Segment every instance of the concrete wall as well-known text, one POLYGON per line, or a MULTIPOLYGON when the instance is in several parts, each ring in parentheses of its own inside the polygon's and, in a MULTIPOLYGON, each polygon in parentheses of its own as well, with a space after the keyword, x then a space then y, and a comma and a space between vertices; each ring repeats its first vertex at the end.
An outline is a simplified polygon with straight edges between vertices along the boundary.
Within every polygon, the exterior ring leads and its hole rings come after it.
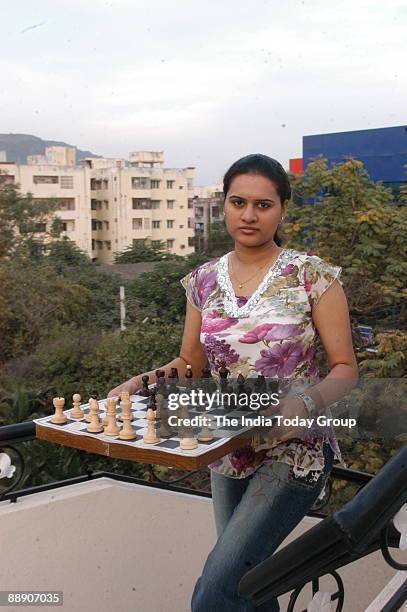
MULTIPOLYGON (((145 486, 100 479, 21 498, 14 504, 0 502, 0 545, 2 553, 0 590, 64 590, 64 612, 189 612, 190 597, 206 558, 215 542, 215 531, 212 513, 212 500, 191 495, 176 493, 145 486)), ((343 612, 363 612, 394 574, 377 552, 340 570, 345 586, 346 598, 343 612)), ((305 519, 293 532, 287 542, 313 525, 317 519, 305 519)), ((305 593, 295 610, 304 609, 309 599, 305 593)), ((288 595, 280 598, 281 611, 287 610, 288 595)), ((322 587, 332 588, 332 581, 322 581, 322 587)), ((17 612, 17 607, 7 608, 17 612)))

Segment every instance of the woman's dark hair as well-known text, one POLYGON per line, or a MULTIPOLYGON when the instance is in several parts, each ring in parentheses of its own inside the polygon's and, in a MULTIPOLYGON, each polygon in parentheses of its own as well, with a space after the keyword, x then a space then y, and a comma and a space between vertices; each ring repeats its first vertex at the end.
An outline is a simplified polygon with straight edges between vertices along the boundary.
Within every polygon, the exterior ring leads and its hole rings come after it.
MULTIPOLYGON (((276 160, 266 155, 257 153, 259 154, 250 154, 239 159, 228 169, 223 178, 223 191, 225 199, 232 181, 237 176, 243 174, 256 174, 269 179, 275 184, 277 192, 282 202, 291 198, 291 188, 288 176, 281 164, 276 160)), ((274 236, 274 240, 278 246, 282 246, 282 240, 277 231, 274 236)))

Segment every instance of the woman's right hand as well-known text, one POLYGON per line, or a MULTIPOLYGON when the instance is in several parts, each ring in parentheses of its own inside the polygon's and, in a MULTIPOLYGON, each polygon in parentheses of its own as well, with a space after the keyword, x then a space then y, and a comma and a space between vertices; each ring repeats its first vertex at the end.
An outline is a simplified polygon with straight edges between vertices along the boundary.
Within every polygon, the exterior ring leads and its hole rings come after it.
POLYGON ((121 392, 127 392, 131 395, 136 393, 136 391, 142 388, 142 378, 141 380, 142 375, 139 375, 132 378, 111 390, 108 394, 108 398, 115 396, 120 397, 121 392))

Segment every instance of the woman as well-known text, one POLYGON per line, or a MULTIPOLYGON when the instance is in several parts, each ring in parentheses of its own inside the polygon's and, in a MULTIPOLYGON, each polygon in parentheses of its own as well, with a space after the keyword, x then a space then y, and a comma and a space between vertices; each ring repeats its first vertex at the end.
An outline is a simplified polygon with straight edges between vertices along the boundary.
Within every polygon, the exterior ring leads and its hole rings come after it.
MULTIPOLYGON (((330 265, 316 256, 282 247, 277 231, 286 214, 291 191, 287 174, 277 161, 264 155, 247 155, 233 164, 224 176, 224 218, 228 232, 234 240, 234 251, 201 265, 181 280, 187 294, 187 311, 180 355, 162 369, 177 367, 182 376, 188 363, 198 373, 208 362, 215 378, 223 362, 235 378, 240 370, 245 377, 263 374, 266 378, 279 378, 293 385, 277 408, 270 407, 260 412, 266 416, 278 412, 287 417, 309 418, 316 415, 354 386, 358 374, 352 343, 347 303, 339 278, 341 268, 330 265), (323 381, 319 380, 315 357, 318 335, 324 347, 330 371, 323 381), (296 387, 307 393, 295 394, 296 387)), ((270 434, 258 435, 249 443, 210 465, 212 494, 218 539, 205 564, 192 596, 192 612, 248 612, 255 609, 251 602, 239 595, 238 586, 241 577, 250 569, 272 554, 307 513, 321 493, 335 458, 340 459, 340 451, 332 428, 313 427, 307 429, 281 425, 270 434)), ((134 392, 141 384, 141 374, 109 393, 116 395, 123 390, 134 392)), ((255 610, 279 611, 278 601, 274 599, 255 610)))

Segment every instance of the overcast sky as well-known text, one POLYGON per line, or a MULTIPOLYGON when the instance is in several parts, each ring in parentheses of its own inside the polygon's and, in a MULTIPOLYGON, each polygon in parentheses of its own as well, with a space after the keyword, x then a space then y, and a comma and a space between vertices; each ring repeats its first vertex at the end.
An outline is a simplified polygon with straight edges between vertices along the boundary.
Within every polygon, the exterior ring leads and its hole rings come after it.
POLYGON ((342 0, 339 4, 322 0, 155 0, 151 2, 135 0, 30 0, 0 3, 0 133, 29 133, 45 139, 62 140, 101 155, 124 158, 133 150, 165 150, 166 167, 196 166, 196 184, 217 183, 233 160, 250 152, 264 152, 287 166, 289 157, 302 157, 302 135, 407 124, 407 73, 406 69, 407 3, 403 0, 342 0))

